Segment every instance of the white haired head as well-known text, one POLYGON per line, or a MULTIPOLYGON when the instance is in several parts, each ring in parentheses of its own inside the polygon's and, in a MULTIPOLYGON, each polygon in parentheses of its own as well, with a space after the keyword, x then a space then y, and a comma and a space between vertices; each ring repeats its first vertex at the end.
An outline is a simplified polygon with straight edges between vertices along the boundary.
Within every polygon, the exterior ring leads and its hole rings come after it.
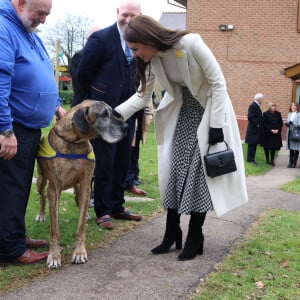
POLYGON ((264 97, 264 95, 260 93, 257 93, 254 97, 254 101, 261 101, 264 97))

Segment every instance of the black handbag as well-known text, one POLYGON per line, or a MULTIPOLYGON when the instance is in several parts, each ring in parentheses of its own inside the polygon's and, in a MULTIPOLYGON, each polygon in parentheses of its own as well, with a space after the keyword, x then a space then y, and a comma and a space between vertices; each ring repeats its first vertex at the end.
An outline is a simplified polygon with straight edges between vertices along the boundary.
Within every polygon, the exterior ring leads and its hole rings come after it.
POLYGON ((299 142, 300 140, 300 127, 296 126, 294 126, 294 127, 290 129, 290 140, 297 142, 299 142))
POLYGON ((207 175, 210 177, 215 177, 233 172, 237 170, 234 156, 234 152, 229 147, 225 140, 224 142, 226 145, 227 149, 225 150, 212 153, 209 153, 210 146, 209 145, 207 153, 204 157, 204 159, 207 175))

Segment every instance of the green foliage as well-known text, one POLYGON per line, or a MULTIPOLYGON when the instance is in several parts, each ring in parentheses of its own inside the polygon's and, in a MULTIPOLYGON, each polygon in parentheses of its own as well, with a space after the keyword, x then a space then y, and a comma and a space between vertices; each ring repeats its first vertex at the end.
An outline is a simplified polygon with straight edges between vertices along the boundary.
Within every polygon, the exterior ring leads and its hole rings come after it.
POLYGON ((299 194, 300 196, 300 178, 298 175, 295 180, 291 182, 289 182, 281 186, 281 190, 285 191, 286 192, 297 194, 299 194))
POLYGON ((65 90, 59 90, 59 97, 61 98, 63 106, 64 105, 70 105, 72 101, 73 95, 73 91, 65 90))
MULTIPOLYGON (((259 165, 253 165, 249 163, 246 161, 247 153, 247 144, 243 143, 242 145, 245 164, 245 172, 246 176, 262 175, 273 167, 269 165, 266 162, 265 156, 263 148, 258 146, 257 149, 255 159, 258 164, 259 165)), ((278 154, 278 150, 276 153, 276 158, 278 154)))
POLYGON ((258 220, 248 232, 243 241, 238 244, 232 249, 230 254, 216 267, 216 271, 210 274, 197 289, 197 294, 192 297, 193 300, 199 299, 204 300, 218 299, 222 300, 259 299, 266 299, 270 300, 277 299, 300 299, 300 231, 300 212, 291 212, 276 210, 264 212, 258 220))

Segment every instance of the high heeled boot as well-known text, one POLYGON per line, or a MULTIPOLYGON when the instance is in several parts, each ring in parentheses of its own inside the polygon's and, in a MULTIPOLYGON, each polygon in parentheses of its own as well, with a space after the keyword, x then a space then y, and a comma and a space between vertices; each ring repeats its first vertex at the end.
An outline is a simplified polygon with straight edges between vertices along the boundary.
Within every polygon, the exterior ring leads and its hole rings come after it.
POLYGON ((287 167, 288 168, 292 168, 293 162, 294 151, 292 150, 290 150, 289 153, 289 163, 287 167))
POLYGON ((293 161, 292 166, 292 168, 295 168, 297 164, 297 162, 299 155, 299 151, 294 151, 293 161))
POLYGON ((152 249, 151 252, 154 254, 160 254, 167 253, 175 241, 176 247, 176 249, 182 249, 182 232, 180 228, 180 213, 179 215, 177 209, 168 209, 167 214, 166 224, 166 228, 164 236, 162 243, 158 246, 152 249))
POLYGON ((206 215, 206 211, 205 213, 200 213, 192 212, 191 215, 189 225, 188 233, 185 245, 183 250, 178 257, 180 261, 193 259, 198 254, 202 255, 203 253, 204 235, 203 237, 202 227, 204 223, 206 215))

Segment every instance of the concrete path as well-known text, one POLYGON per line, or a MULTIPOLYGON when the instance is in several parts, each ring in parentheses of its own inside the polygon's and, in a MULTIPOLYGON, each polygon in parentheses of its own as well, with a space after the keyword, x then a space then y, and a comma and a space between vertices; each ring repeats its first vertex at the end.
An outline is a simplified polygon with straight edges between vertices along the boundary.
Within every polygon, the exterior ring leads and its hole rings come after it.
MULTIPOLYGON (((72 265, 62 270, 55 271, 49 276, 41 281, 37 281, 11 294, 0 297, 4 300, 13 299, 48 299, 68 299, 72 300, 87 299, 116 300, 131 300, 135 299, 148 300, 166 300, 187 299, 188 295, 194 291, 201 279, 213 270, 215 264, 221 261, 233 243, 241 238, 243 234, 257 218, 261 212, 267 209, 278 208, 285 210, 300 210, 300 196, 286 193, 279 190, 279 186, 283 183, 294 180, 296 176, 300 174, 299 168, 291 169, 286 168, 289 153, 285 150, 281 150, 274 168, 264 175, 246 178, 250 202, 218 218, 212 213, 208 214, 204 227, 205 243, 203 256, 197 256, 194 260, 181 262, 176 260, 179 251, 171 251, 167 254, 155 256, 151 254, 150 250, 161 242, 164 231, 165 217, 164 213, 118 239, 108 247, 89 253, 89 260, 87 264, 78 266, 72 265)), ((182 217, 182 224, 183 232, 186 233, 188 217, 182 217)))

